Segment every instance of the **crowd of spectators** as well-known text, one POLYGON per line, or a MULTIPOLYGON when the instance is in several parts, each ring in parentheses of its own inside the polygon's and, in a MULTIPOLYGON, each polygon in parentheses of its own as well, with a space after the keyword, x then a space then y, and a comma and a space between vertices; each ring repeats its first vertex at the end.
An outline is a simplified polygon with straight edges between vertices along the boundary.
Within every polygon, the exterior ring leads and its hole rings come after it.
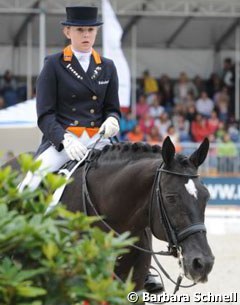
POLYGON ((26 84, 24 83, 18 82, 10 70, 6 70, 3 75, 0 79, 0 109, 2 109, 7 107, 12 106, 22 101, 26 101, 26 84))
MULTIPOLYGON (((220 156, 222 161, 224 156, 233 158, 238 156, 239 152, 236 148, 236 143, 240 143, 239 122, 236 121, 234 116, 235 110, 235 72, 234 65, 230 58, 226 58, 224 62, 222 74, 212 73, 207 81, 197 75, 192 79, 189 78, 186 72, 181 72, 178 79, 174 80, 169 78, 167 74, 163 74, 159 79, 152 77, 148 71, 144 71, 142 77, 138 82, 136 113, 134 116, 131 112, 123 113, 120 123, 121 130, 120 135, 121 140, 134 142, 141 141, 146 141, 152 144, 161 144, 165 137, 169 136, 173 142, 177 151, 182 151, 185 146, 184 143, 195 142, 200 142, 207 136, 211 143, 221 143, 218 147, 218 149, 212 148, 209 155, 220 156)), ((0 109, 14 105, 22 101, 26 100, 26 84, 19 83, 9 69, 7 70, 0 79, 0 109)))
POLYGON ((139 83, 138 97, 136 109, 136 118, 130 112, 123 114, 121 122, 121 138, 124 140, 146 140, 150 142, 161 142, 168 134, 176 142, 184 142, 189 141, 198 142, 202 141, 205 137, 211 135, 211 139, 221 140, 224 133, 229 133, 231 139, 235 142, 240 141, 239 136, 238 123, 234 117, 235 105, 234 94, 235 90, 234 85, 234 70, 230 59, 226 59, 222 76, 213 73, 208 80, 203 80, 200 76, 196 76, 193 80, 189 79, 187 73, 182 72, 176 81, 171 80, 166 74, 161 76, 159 80, 151 76, 148 71, 145 71, 142 78, 139 83))
POLYGON ((200 142, 207 136, 211 143, 222 143, 217 152, 218 155, 231 154, 231 156, 237 156, 238 152, 235 144, 240 142, 239 125, 234 116, 235 108, 235 89, 234 66, 230 58, 224 60, 224 66, 221 75, 214 73, 207 80, 203 80, 198 74, 194 79, 189 79, 187 72, 181 72, 177 80, 172 80, 165 74, 158 79, 151 76, 149 71, 145 71, 142 78, 139 82, 138 93, 138 98, 136 108, 136 117, 131 112, 123 114, 120 124, 121 130, 121 140, 134 141, 146 141, 152 144, 161 144, 165 137, 169 135, 177 150, 180 151, 185 147, 184 143, 195 142, 200 142), (229 147, 225 150, 221 147, 229 147))

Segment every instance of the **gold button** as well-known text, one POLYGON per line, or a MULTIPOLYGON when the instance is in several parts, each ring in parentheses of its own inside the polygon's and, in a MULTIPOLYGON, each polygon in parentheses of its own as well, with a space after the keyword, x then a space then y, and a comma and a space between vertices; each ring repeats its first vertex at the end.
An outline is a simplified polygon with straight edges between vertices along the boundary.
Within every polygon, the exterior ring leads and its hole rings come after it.
POLYGON ((90 109, 90 113, 93 113, 91 114, 95 113, 95 110, 94 109, 90 109))
POLYGON ((94 127, 95 125, 95 123, 93 122, 91 122, 91 126, 94 127))
POLYGON ((92 100, 97 100, 97 96, 95 95, 93 95, 92 98, 92 100))
POLYGON ((74 123, 75 126, 79 124, 79 121, 77 120, 75 120, 74 123))

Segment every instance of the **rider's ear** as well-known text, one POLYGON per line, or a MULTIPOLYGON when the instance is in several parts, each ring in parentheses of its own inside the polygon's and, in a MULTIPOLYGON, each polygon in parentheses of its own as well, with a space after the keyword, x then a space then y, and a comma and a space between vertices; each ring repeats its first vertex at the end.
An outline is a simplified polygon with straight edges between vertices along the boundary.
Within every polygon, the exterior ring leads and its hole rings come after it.
POLYGON ((162 148, 162 156, 163 160, 166 165, 170 165, 174 157, 175 153, 175 148, 169 136, 167 136, 163 143, 162 148))
POLYGON ((194 167, 199 167, 204 161, 207 155, 209 148, 209 141, 206 137, 199 147, 189 158, 191 162, 196 166, 194 167))

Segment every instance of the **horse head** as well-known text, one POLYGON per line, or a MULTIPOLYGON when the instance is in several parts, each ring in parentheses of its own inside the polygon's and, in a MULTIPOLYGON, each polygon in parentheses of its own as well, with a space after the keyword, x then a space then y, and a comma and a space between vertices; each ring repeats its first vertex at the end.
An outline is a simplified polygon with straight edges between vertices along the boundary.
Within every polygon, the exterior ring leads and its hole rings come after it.
POLYGON ((169 137, 164 142, 162 148, 162 157, 163 161, 158 170, 155 181, 156 187, 159 190, 158 199, 153 200, 152 207, 151 225, 153 234, 159 239, 164 240, 169 242, 170 246, 174 246, 181 250, 183 256, 182 265, 186 277, 196 282, 207 282, 207 277, 213 266, 214 261, 214 257, 208 244, 204 222, 204 215, 207 202, 209 198, 209 192, 199 179, 197 172, 198 167, 203 163, 207 155, 209 147, 209 143, 208 138, 204 140, 196 151, 189 157, 179 154, 175 154, 175 148, 169 137))

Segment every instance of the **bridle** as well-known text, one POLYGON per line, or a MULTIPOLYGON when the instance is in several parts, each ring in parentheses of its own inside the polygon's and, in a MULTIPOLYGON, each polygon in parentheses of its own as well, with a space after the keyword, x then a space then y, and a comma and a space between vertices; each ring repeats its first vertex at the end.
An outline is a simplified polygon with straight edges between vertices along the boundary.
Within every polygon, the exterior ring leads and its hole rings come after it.
POLYGON ((194 223, 178 231, 173 227, 168 215, 164 202, 162 194, 162 188, 161 183, 162 173, 166 173, 166 174, 185 177, 190 178, 196 178, 200 175, 196 174, 186 174, 178 172, 168 170, 163 168, 164 164, 163 161, 157 169, 153 185, 151 200, 150 207, 150 212, 149 214, 150 218, 149 222, 152 233, 155 235, 152 223, 153 215, 153 207, 154 202, 158 210, 160 218, 160 222, 163 224, 163 228, 165 232, 165 236, 168 243, 169 251, 176 257, 179 249, 179 245, 183 240, 196 233, 202 232, 206 232, 205 224, 200 222, 194 223))
MULTIPOLYGON (((152 191, 151 201, 149 207, 150 227, 153 234, 155 235, 153 231, 152 224, 152 209, 154 202, 154 198, 156 198, 156 202, 158 210, 159 210, 160 220, 163 225, 168 243, 168 251, 159 251, 157 252, 153 251, 151 244, 149 242, 149 249, 145 249, 136 245, 131 245, 131 247, 148 254, 152 255, 156 263, 159 268, 170 281, 175 284, 174 294, 178 291, 179 287, 186 288, 193 287, 195 283, 188 285, 180 285, 185 274, 181 273, 179 274, 177 281, 172 280, 172 279, 167 272, 162 266, 155 255, 165 255, 178 257, 180 266, 182 263, 182 253, 181 248, 178 244, 191 235, 200 232, 206 232, 206 228, 204 223, 195 223, 180 230, 181 231, 176 231, 173 227, 167 213, 164 203, 161 190, 161 178, 163 173, 191 178, 197 178, 199 174, 187 174, 166 170, 168 169, 163 168, 164 164, 163 161, 157 169, 154 180, 152 191)), ((87 176, 89 169, 90 171, 92 161, 94 161, 93 152, 96 145, 101 139, 103 135, 101 135, 88 155, 83 168, 82 175, 82 196, 83 210, 86 215, 88 214, 87 209, 87 204, 88 202, 97 217, 98 215, 101 223, 109 230, 113 231, 116 236, 120 236, 120 234, 109 225, 104 219, 100 218, 100 215, 92 201, 88 189, 87 180, 87 176)), ((146 234, 148 239, 150 240, 148 231, 146 230, 146 234)), ((160 274, 161 281, 163 282, 160 274)), ((115 275, 119 280, 119 278, 115 275)))

